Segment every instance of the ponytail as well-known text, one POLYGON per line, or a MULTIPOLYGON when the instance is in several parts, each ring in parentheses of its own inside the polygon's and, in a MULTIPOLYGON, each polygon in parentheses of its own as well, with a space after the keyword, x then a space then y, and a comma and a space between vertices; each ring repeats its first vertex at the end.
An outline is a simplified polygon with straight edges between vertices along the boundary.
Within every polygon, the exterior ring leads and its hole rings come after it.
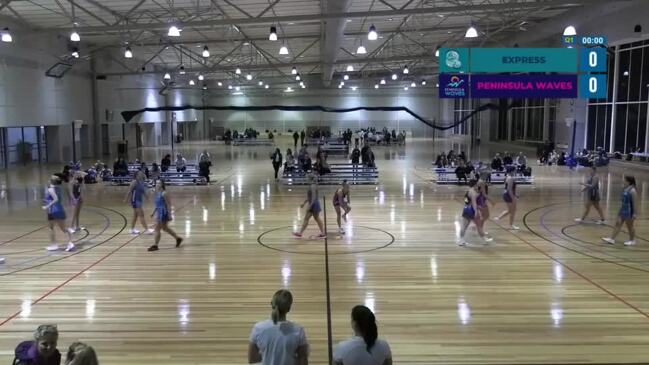
POLYGON ((367 346, 366 347, 368 353, 374 345, 378 336, 378 332, 375 317, 371 310, 365 306, 361 305, 356 305, 352 310, 352 319, 356 325, 356 330, 360 333, 364 340, 367 346))
POLYGON ((276 292, 273 296, 271 303, 272 310, 271 314, 271 318, 274 324, 277 324, 281 317, 285 317, 286 313, 290 311, 293 299, 290 291, 282 289, 276 292))

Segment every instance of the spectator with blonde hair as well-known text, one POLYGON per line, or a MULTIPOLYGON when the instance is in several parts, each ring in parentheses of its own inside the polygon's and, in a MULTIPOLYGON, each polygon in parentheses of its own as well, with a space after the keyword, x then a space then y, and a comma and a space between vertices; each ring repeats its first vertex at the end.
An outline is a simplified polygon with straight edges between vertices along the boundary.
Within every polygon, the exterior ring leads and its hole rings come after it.
POLYGON ((90 346, 84 343, 80 342, 74 342, 69 348, 67 355, 65 365, 99 365, 98 359, 94 349, 90 346))
POLYGON ((40 325, 34 333, 34 341, 25 341, 21 343, 16 347, 13 365, 60 365, 61 361, 61 353, 57 350, 58 334, 58 330, 56 325, 40 325))
POLYGON ((250 364, 261 362, 264 365, 308 365, 308 344, 304 329, 298 324, 289 321, 285 318, 291 308, 293 300, 291 292, 287 290, 279 290, 274 294, 270 304, 272 309, 271 319, 259 322, 254 325, 250 337, 248 352, 248 360, 250 364))

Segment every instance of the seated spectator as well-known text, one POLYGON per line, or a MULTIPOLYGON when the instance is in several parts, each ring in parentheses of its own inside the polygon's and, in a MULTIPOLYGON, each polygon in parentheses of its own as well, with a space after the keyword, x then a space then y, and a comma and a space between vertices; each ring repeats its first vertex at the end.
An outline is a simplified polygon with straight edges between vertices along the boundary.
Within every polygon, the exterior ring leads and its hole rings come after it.
POLYGON ((466 155, 464 151, 461 151, 459 155, 458 154, 458 158, 461 160, 465 160, 463 161, 468 162, 467 159, 466 155))
POLYGON ((465 184, 466 183, 468 182, 467 177, 467 170, 465 166, 464 161, 460 160, 459 166, 455 169, 455 173, 458 180, 458 183, 462 183, 462 180, 465 184))
POLYGON ((378 331, 375 317, 370 309, 359 304, 352 309, 351 318, 352 329, 355 336, 348 340, 340 342, 335 348, 333 356, 334 364, 339 365, 392 365, 392 360, 391 349, 386 341, 378 338, 378 331))
POLYGON ((265 365, 300 365, 308 363, 308 344, 304 329, 298 324, 289 321, 285 318, 291 308, 293 299, 292 294, 287 290, 279 290, 273 296, 271 303, 272 311, 270 319, 256 323, 253 328, 249 339, 248 354, 248 360, 250 364, 256 363, 260 362, 265 365))
POLYGON ((373 152, 369 146, 366 146, 365 153, 361 156, 364 166, 372 168, 376 167, 375 162, 375 157, 373 152))
POLYGON ((560 156, 557 158, 556 163, 557 165, 561 166, 565 166, 566 164, 567 157, 565 152, 561 152, 560 156))
POLYGON ((454 151, 450 149, 447 155, 447 160, 450 165, 453 161, 455 161, 456 156, 454 151))
POLYGON ((167 154, 161 161, 161 165, 160 165, 162 173, 167 172, 171 164, 171 158, 170 154, 167 154))
POLYGON ((141 162, 139 166, 138 170, 143 172, 148 180, 150 177, 150 172, 145 162, 141 162))
POLYGON ((16 347, 13 365, 60 365, 61 359, 61 353, 57 350, 58 334, 58 328, 54 325, 40 325, 34 333, 34 341, 25 341, 21 343, 16 347))
POLYGON ((352 164, 359 164, 360 162, 361 152, 358 148, 358 144, 357 143, 351 153, 350 158, 352 164))
POLYGON ((66 358, 65 365, 99 365, 98 359, 96 354, 93 348, 85 343, 79 342, 74 342, 69 348, 66 358))
POLYGON ((435 163, 434 163, 437 168, 444 168, 445 166, 442 159, 443 154, 441 154, 436 157, 435 163))
POLYGON ((159 180, 161 172, 161 171, 157 163, 153 162, 155 163, 152 163, 152 167, 150 173, 150 179, 154 181, 154 182, 158 180, 159 180))
POLYGON ((516 158, 515 164, 518 168, 521 171, 525 170, 527 166, 527 159, 525 155, 521 152, 520 151, 518 155, 516 158))
POLYGON ((499 153, 496 153, 496 154, 493 160, 492 161, 491 166, 492 170, 497 171, 503 171, 503 161, 499 153))
POLYGON ((513 165, 513 159, 509 152, 507 151, 505 151, 504 156, 502 159, 502 161, 504 166, 508 166, 513 165))
POLYGON ((176 157, 175 166, 176 164, 176 171, 179 172, 185 172, 186 170, 186 160, 179 152, 176 157))
POLYGON ((305 155, 303 161, 301 165, 301 169, 304 171, 311 171, 312 169, 312 161, 309 155, 305 155))

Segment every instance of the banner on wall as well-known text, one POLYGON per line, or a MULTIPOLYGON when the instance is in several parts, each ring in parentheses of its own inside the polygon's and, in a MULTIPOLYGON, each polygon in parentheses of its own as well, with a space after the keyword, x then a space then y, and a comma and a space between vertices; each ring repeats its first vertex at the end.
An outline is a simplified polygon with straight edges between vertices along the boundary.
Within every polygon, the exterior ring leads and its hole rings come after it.
POLYGON ((471 80, 471 97, 476 98, 512 98, 516 99, 527 98, 577 98, 578 94, 578 84, 577 75, 472 75, 471 80))
POLYGON ((440 74, 439 79, 439 98, 464 98, 469 97, 469 79, 468 75, 464 74, 440 74))

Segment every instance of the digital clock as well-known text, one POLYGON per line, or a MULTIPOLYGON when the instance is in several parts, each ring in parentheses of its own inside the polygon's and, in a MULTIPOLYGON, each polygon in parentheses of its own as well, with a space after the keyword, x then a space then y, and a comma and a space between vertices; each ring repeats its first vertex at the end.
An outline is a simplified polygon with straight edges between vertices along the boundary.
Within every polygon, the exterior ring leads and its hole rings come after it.
POLYGON ((604 36, 579 36, 579 44, 583 46, 606 46, 607 44, 607 38, 604 36))

